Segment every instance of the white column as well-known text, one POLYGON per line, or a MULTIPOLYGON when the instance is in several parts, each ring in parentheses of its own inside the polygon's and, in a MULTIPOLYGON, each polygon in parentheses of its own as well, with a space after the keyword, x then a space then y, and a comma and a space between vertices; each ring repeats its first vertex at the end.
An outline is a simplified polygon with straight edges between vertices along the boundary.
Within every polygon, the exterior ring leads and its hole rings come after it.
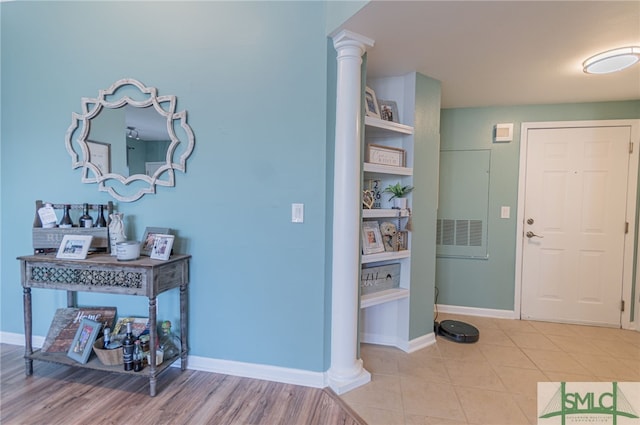
POLYGON ((333 38, 337 54, 337 86, 334 179, 332 291, 331 360, 328 376, 329 385, 336 393, 340 394, 369 382, 371 378, 369 373, 363 368, 361 360, 357 358, 358 329, 358 307, 360 251, 361 167, 361 73, 362 57, 367 47, 373 46, 373 40, 347 31, 342 31, 333 38))

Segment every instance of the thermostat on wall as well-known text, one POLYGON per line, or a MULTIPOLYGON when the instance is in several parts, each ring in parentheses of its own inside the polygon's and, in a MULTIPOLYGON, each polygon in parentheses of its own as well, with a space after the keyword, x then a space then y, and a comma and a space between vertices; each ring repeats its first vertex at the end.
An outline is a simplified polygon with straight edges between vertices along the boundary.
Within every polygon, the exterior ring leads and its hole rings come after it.
POLYGON ((494 138, 495 142, 509 142, 513 140, 513 123, 503 123, 499 124, 496 124, 495 129, 494 138))

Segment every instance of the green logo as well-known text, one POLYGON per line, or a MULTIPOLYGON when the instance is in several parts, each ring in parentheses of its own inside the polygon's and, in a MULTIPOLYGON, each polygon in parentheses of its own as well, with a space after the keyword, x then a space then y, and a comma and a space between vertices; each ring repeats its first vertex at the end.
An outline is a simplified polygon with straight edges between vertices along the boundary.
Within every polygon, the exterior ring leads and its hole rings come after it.
MULTIPOLYGON (((566 424, 567 417, 571 417, 573 423, 593 423, 594 419, 599 418, 603 419, 609 416, 614 425, 618 425, 618 417, 623 417, 633 419, 639 418, 634 408, 616 382, 610 383, 574 383, 570 392, 565 382, 561 382, 559 387, 544 408, 539 413, 539 419, 545 419, 559 417, 562 425, 566 424), (610 390, 603 388, 603 385, 611 385, 610 390)), ((557 383, 539 383, 538 392, 540 398, 541 385, 548 384, 557 385, 557 383)), ((540 425, 546 421, 539 421, 540 425)))

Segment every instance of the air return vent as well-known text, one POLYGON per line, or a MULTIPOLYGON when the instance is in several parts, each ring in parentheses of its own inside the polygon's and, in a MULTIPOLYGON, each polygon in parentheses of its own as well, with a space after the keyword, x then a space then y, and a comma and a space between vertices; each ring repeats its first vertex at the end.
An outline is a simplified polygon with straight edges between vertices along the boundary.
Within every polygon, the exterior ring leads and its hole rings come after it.
POLYGON ((436 239, 437 245, 456 246, 483 246, 482 236, 483 236, 483 220, 465 220, 437 219, 437 232, 436 239))

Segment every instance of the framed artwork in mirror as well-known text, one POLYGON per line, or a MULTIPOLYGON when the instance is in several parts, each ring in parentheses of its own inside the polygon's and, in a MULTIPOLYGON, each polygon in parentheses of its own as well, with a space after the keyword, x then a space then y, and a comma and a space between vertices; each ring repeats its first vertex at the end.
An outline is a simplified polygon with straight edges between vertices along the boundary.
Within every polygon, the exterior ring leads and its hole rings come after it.
POLYGON ((87 140, 87 144, 89 151, 89 160, 99 169, 101 173, 105 175, 111 172, 111 167, 110 160, 111 156, 110 149, 110 144, 108 143, 99 142, 87 140))

